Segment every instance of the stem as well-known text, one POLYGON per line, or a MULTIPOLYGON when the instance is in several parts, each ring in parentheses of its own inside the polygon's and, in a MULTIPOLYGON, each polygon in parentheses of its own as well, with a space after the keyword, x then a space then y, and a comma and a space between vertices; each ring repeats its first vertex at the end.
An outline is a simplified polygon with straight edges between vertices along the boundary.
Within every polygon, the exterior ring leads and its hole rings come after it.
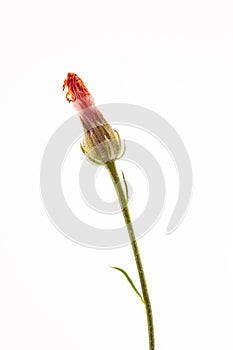
POLYGON ((131 219, 125 194, 122 187, 118 173, 116 167, 115 162, 109 162, 105 164, 105 165, 110 174, 117 194, 126 225, 130 239, 137 268, 141 286, 146 312, 148 329, 149 343, 149 350, 155 350, 155 344, 154 333, 153 320, 152 309, 148 291, 146 280, 140 255, 131 219))

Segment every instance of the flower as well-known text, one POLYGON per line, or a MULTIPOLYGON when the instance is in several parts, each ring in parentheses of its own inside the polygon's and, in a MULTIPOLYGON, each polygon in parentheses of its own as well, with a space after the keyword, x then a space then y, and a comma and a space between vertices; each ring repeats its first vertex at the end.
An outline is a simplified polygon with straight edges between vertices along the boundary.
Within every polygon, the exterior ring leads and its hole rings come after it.
POLYGON ((124 143, 122 144, 120 137, 117 131, 113 129, 96 106, 93 98, 81 79, 74 73, 68 73, 63 85, 63 91, 67 88, 66 97, 68 101, 73 103, 74 108, 77 110, 84 129, 84 137, 80 146, 87 159, 99 165, 103 165, 107 163, 118 159, 123 156, 125 149, 124 143))

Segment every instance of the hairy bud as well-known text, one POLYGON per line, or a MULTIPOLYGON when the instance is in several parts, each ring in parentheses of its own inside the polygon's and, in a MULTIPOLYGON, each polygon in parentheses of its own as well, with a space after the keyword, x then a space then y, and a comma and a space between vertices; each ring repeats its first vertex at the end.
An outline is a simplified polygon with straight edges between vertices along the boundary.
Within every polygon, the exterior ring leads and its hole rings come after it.
POLYGON ((117 160, 123 156, 125 149, 124 143, 122 144, 120 137, 117 131, 113 129, 111 125, 106 120, 95 104, 94 99, 91 95, 81 79, 74 73, 68 73, 66 80, 64 81, 63 90, 67 89, 66 97, 69 102, 72 102, 76 110, 77 110, 84 129, 84 137, 81 143, 81 148, 88 160, 89 160, 99 165, 103 165, 109 162, 117 160))

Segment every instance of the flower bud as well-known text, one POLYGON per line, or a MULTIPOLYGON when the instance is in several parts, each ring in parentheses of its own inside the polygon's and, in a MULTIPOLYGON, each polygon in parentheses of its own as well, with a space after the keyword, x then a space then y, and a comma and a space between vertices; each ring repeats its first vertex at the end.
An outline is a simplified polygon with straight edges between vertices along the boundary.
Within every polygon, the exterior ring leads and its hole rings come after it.
POLYGON ((81 143, 81 148, 87 159, 99 165, 103 165, 109 162, 117 160, 123 156, 125 149, 124 143, 122 144, 120 137, 117 131, 113 129, 111 125, 106 120, 95 104, 94 99, 91 95, 81 79, 74 73, 68 73, 66 80, 64 81, 63 90, 67 87, 66 99, 74 104, 73 105, 78 112, 84 129, 84 137, 81 143))

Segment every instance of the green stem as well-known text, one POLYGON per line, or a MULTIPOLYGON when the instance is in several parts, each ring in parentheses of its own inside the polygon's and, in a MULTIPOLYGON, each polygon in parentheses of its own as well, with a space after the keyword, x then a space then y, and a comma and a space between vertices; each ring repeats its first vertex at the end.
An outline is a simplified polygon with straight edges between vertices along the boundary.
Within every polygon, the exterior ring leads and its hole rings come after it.
POLYGON ((128 206, 127 200, 121 184, 120 179, 116 167, 115 162, 109 162, 105 164, 105 165, 110 174, 117 194, 126 225, 128 232, 135 259, 139 277, 146 311, 148 329, 149 343, 149 350, 155 350, 154 328, 153 325, 153 317, 151 304, 148 291, 146 280, 140 255, 133 227, 132 222, 129 211, 128 206))

